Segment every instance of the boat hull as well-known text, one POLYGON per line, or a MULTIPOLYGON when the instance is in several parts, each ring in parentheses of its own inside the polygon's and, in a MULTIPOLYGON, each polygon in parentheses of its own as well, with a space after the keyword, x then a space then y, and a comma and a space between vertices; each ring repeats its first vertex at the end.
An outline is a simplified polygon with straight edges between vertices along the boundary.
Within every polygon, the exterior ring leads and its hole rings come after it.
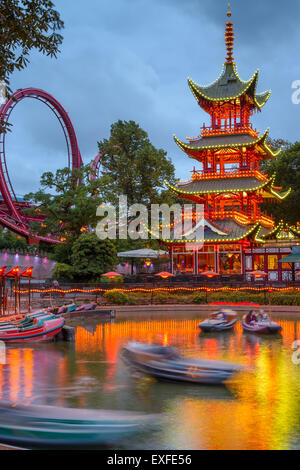
POLYGON ((257 325, 251 325, 247 324, 244 322, 242 322, 242 326, 244 331, 248 333, 261 334, 268 335, 276 334, 280 332, 282 328, 279 324, 275 323, 266 324, 266 325, 261 324, 257 325))
POLYGON ((206 332, 220 332, 229 331, 233 330, 237 322, 237 319, 234 320, 226 323, 215 324, 209 321, 204 321, 199 324, 199 327, 201 331, 206 332))
POLYGON ((138 433, 147 425, 151 425, 158 420, 159 415, 147 415, 140 413, 116 411, 73 409, 44 406, 18 406, 1 404, 0 409, 1 414, 0 431, 0 442, 25 448, 85 448, 114 443, 138 433))
POLYGON ((54 337, 60 332, 64 325, 64 318, 59 318, 57 319, 45 321, 43 325, 26 329, 26 328, 19 330, 20 329, 10 330, 6 330, 0 331, 0 341, 9 342, 35 342, 46 341, 50 340, 54 337))
POLYGON ((153 355, 151 358, 151 349, 147 345, 144 351, 141 345, 130 345, 124 347, 122 354, 123 359, 137 370, 160 380, 164 380, 209 385, 221 385, 229 379, 236 373, 244 369, 242 366, 224 361, 218 361, 202 359, 190 359, 175 354, 173 356, 171 348, 157 347, 153 347, 153 355), (163 354, 158 353, 160 348, 163 354), (165 355, 163 350, 166 351, 165 355))

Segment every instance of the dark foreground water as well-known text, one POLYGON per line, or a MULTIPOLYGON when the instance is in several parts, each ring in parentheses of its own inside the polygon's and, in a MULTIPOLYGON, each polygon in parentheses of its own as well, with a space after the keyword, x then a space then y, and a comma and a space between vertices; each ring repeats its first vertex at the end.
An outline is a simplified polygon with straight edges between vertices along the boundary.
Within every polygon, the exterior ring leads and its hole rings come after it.
POLYGON ((0 398, 23 403, 50 404, 65 406, 146 411, 150 413, 162 413, 161 425, 155 430, 120 444, 119 448, 156 449, 279 449, 300 448, 300 366, 292 362, 292 343, 300 337, 300 321, 279 319, 283 329, 282 336, 270 338, 244 334, 239 325, 233 333, 209 335, 199 334, 198 325, 200 317, 181 315, 152 316, 140 316, 117 320, 113 323, 86 322, 77 326, 76 343, 38 344, 23 346, 9 346, 7 352, 7 365, 0 365, 0 398), (230 388, 201 386, 159 382, 133 374, 123 363, 119 357, 120 348, 130 340, 135 340, 176 346, 186 356, 228 360, 245 364, 253 368, 253 372, 240 375, 230 388))

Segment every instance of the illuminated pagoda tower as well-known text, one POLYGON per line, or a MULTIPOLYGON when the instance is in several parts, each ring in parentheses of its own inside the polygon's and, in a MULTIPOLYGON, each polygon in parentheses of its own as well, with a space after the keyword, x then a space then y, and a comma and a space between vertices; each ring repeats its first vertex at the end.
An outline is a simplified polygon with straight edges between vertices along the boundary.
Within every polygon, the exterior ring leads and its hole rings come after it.
POLYGON ((268 271, 269 281, 283 281, 291 278, 291 266, 286 263, 277 263, 280 259, 290 253, 292 245, 300 243, 298 232, 282 223, 276 226, 273 219, 262 212, 260 204, 268 200, 279 202, 289 195, 290 190, 284 193, 275 184, 276 175, 269 177, 261 171, 260 164, 263 160, 277 156, 281 151, 273 152, 267 143, 268 130, 261 134, 252 126, 250 119, 253 114, 261 111, 270 96, 270 92, 257 93, 258 71, 248 81, 244 81, 239 77, 233 55, 234 34, 229 4, 225 34, 227 54, 222 73, 216 81, 208 86, 201 86, 189 79, 188 84, 200 107, 210 115, 210 127, 203 126, 199 137, 189 138, 184 142, 174 137, 176 143, 187 155, 198 162, 199 168, 193 170, 191 180, 177 183, 177 187, 167 184, 179 197, 187 201, 204 205, 204 215, 202 223, 204 227, 203 240, 197 240, 203 247, 193 251, 194 239, 189 240, 188 236, 178 239, 172 234, 169 240, 162 240, 168 246, 172 261, 173 273, 200 274, 205 271, 214 271, 223 275, 239 275, 256 270, 268 271))

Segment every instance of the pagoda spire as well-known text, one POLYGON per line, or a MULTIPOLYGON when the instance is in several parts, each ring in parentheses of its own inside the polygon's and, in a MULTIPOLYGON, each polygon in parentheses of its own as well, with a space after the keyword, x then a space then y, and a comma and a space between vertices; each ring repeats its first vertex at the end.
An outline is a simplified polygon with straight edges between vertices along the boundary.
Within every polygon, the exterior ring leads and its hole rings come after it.
MULTIPOLYGON (((230 20, 226 22, 225 35, 225 41, 227 52, 226 60, 225 64, 230 64, 234 63, 233 53, 234 35, 233 24, 230 20)), ((227 16, 229 20, 231 17, 231 13, 230 2, 228 2, 228 9, 227 16)))

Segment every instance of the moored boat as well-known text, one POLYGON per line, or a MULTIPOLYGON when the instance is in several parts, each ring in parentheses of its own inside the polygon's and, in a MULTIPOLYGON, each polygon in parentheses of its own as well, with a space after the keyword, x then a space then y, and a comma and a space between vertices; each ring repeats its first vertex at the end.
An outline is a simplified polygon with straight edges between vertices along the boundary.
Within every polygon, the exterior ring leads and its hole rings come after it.
POLYGON ((63 327, 65 322, 64 318, 56 318, 51 315, 46 316, 38 317, 29 320, 22 324, 13 325, 9 325, 0 329, 0 341, 9 342, 30 342, 43 341, 51 339, 59 333, 63 327))
POLYGON ((254 312, 250 312, 242 318, 242 326, 244 331, 248 333, 265 334, 275 334, 280 332, 282 328, 279 324, 271 320, 271 318, 265 313, 261 313, 256 316, 254 312))
POLYGON ((90 447, 119 441, 140 432, 148 425, 157 422, 158 416, 135 412, 100 410, 78 409, 36 405, 26 406, 0 402, 0 412, 1 416, 0 429, 0 442, 5 444, 16 445, 29 448, 41 448, 90 447))
POLYGON ((173 348, 153 345, 148 345, 140 343, 130 342, 123 349, 122 356, 124 360, 138 370, 155 378, 160 379, 201 384, 222 384, 236 373, 245 369, 242 365, 223 361, 187 358, 182 356, 173 348))
POLYGON ((210 317, 204 320, 199 324, 199 328, 204 332, 210 332, 229 331, 233 329, 237 322, 237 314, 235 311, 228 309, 224 309, 219 311, 211 313, 210 317))

